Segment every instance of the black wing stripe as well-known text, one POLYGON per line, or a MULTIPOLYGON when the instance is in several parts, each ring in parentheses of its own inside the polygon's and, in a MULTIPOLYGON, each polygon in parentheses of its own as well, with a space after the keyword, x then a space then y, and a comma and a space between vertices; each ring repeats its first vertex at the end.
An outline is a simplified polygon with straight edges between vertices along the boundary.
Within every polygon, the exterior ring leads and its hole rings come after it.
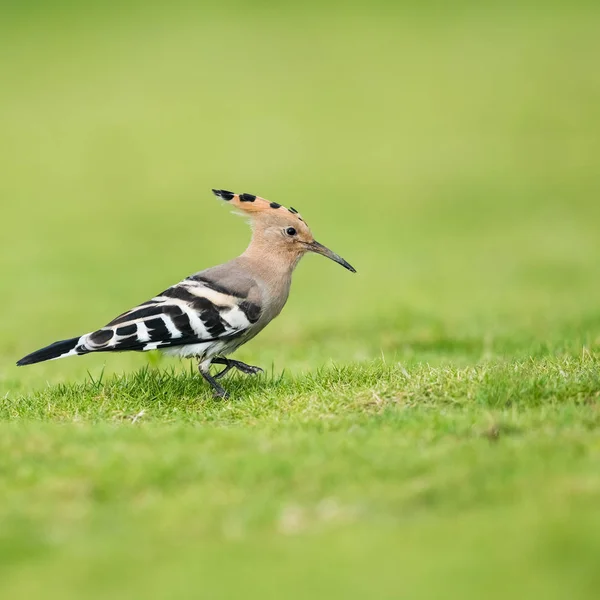
POLYGON ((239 304, 240 311, 241 310, 248 320, 252 324, 257 322, 260 316, 261 310, 260 306, 248 301, 244 301, 239 304))
MULTIPOLYGON (((126 313, 120 315, 105 326, 110 327, 139 319, 145 319, 149 317, 155 317, 165 314, 171 316, 175 316, 181 314, 183 311, 181 307, 172 304, 168 305, 163 303, 150 306, 145 306, 137 307, 126 313)), ((130 335, 126 333, 119 333, 119 335, 130 335)))
POLYGON ((167 297, 180 300, 186 303, 188 307, 199 313, 206 311, 210 312, 212 314, 218 311, 215 305, 208 299, 202 296, 198 296, 190 291, 184 286, 175 286, 164 291, 161 295, 167 297))
POLYGON ((171 339, 171 335, 163 319, 159 317, 158 318, 150 319, 145 321, 145 325, 147 326, 150 337, 150 342, 159 342, 168 341, 171 339))
POLYGON ((135 309, 121 315, 106 325, 111 326, 138 319, 143 319, 149 317, 157 316, 163 313, 165 307, 161 305, 154 305, 135 309))
POLYGON ((89 335, 88 340, 93 346, 103 346, 109 343, 114 336, 115 332, 111 329, 101 329, 94 332, 89 335))
POLYGON ((226 329, 226 325, 221 316, 219 310, 208 300, 203 298, 198 300, 203 300, 201 309, 199 315, 207 330, 211 336, 218 337, 225 333, 226 329))
MULTIPOLYGON (((138 341, 133 338, 120 340, 115 346, 108 346, 92 350, 89 349, 84 346, 80 346, 76 349, 79 354, 83 354, 91 352, 109 352, 132 351, 142 351, 146 350, 148 345, 152 343, 147 341, 138 341)), ((200 340, 195 334, 193 337, 178 338, 161 342, 155 342, 159 348, 165 348, 183 346, 188 345, 210 343, 219 341, 223 338, 212 338, 200 340)))
POLYGON ((183 286, 175 286, 164 291, 161 295, 183 301, 193 310, 197 313, 211 336, 217 337, 225 333, 227 325, 220 315, 219 307, 205 297, 195 295, 183 286))
POLYGON ((172 321, 174 325, 181 333, 183 338, 187 338, 196 337, 197 340, 197 335, 191 325, 189 317, 186 313, 182 311, 181 314, 172 317, 172 321))
POLYGON ((216 292, 238 298, 245 298, 245 296, 238 293, 234 292, 230 289, 211 280, 203 276, 196 275, 186 278, 189 280, 201 283, 208 288, 216 292))
POLYGON ((191 303, 198 297, 189 291, 186 287, 179 285, 169 288, 162 292, 159 296, 171 298, 181 300, 187 303, 191 303))
POLYGON ((117 335, 122 336, 129 336, 137 333, 137 325, 135 324, 129 324, 131 325, 127 325, 119 327, 116 330, 117 335))
POLYGON ((134 308, 118 316, 103 328, 90 334, 77 352, 143 350, 210 343, 234 339, 240 335, 250 324, 256 323, 260 316, 261 310, 260 306, 245 299, 244 292, 233 293, 227 288, 204 277, 192 276, 187 281, 169 288, 153 299, 134 308), (226 295, 222 303, 213 301, 211 292, 226 295), (227 321, 230 314, 235 326, 227 321))
POLYGON ((141 350, 149 342, 142 342, 135 338, 128 338, 117 341, 114 346, 102 348, 97 351, 116 351, 137 350, 141 350))

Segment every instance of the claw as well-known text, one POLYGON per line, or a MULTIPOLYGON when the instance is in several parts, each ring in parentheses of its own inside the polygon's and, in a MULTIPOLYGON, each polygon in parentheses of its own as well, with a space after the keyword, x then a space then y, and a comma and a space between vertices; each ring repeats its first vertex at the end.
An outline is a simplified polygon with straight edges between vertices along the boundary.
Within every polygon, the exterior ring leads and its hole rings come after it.
POLYGON ((265 372, 264 371, 263 369, 257 366, 246 365, 243 363, 238 364, 240 365, 233 365, 239 370, 246 374, 251 375, 255 375, 261 373, 265 372))

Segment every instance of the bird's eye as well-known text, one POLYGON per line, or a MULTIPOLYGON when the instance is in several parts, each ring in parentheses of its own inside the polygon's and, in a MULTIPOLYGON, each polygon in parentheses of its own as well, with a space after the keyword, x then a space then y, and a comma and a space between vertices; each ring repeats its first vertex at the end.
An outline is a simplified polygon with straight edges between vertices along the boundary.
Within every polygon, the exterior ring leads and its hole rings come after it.
POLYGON ((292 227, 288 227, 285 231, 285 233, 289 236, 295 236, 297 233, 296 229, 292 227))

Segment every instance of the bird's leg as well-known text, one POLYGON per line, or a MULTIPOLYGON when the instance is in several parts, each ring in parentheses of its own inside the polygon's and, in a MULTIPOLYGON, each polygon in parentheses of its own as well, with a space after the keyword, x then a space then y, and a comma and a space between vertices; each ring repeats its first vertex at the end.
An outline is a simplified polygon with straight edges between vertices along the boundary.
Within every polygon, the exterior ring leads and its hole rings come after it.
POLYGON ((240 361, 229 359, 222 357, 217 357, 212 360, 212 364, 219 364, 226 365, 224 369, 221 372, 214 376, 215 379, 220 378, 226 374, 231 368, 235 368, 245 374, 252 375, 257 374, 264 371, 262 368, 255 366, 249 365, 240 361))
POLYGON ((206 362, 199 362, 198 369, 203 378, 212 386, 214 397, 225 399, 229 398, 229 395, 223 387, 217 382, 215 377, 211 376, 209 371, 210 361, 206 362))
MULTIPOLYGON (((213 360, 214 365, 215 364, 226 364, 225 368, 218 373, 213 376, 215 380, 221 378, 229 372, 233 367, 233 365, 229 362, 225 363, 225 362, 221 363, 218 359, 213 360)), ((228 359, 223 359, 226 360, 228 359)))

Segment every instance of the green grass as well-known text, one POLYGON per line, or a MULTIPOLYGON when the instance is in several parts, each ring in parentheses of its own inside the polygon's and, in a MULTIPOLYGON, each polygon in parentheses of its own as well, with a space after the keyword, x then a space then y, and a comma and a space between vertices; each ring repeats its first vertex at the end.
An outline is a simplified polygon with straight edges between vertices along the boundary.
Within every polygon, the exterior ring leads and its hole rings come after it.
POLYGON ((232 2, 200 10, 193 4, 152 5, 17 3, 0 20, 3 84, 0 88, 1 225, 0 254, 0 593, 3 598, 271 597, 408 598, 596 598, 600 549, 600 201, 600 73, 597 68, 599 11, 592 3, 547 3, 541 13, 533 3, 456 3, 441 10, 429 4, 379 2, 366 6, 312 3, 291 7, 232 2), (285 313, 235 356, 268 371, 259 378, 229 377, 230 402, 215 401, 191 365, 151 355, 88 356, 18 369, 14 361, 44 344, 91 330, 192 272, 225 260, 244 249, 248 229, 210 195, 211 186, 255 193, 299 209, 319 238, 359 269, 355 277, 325 259, 307 257, 299 267, 285 313))

